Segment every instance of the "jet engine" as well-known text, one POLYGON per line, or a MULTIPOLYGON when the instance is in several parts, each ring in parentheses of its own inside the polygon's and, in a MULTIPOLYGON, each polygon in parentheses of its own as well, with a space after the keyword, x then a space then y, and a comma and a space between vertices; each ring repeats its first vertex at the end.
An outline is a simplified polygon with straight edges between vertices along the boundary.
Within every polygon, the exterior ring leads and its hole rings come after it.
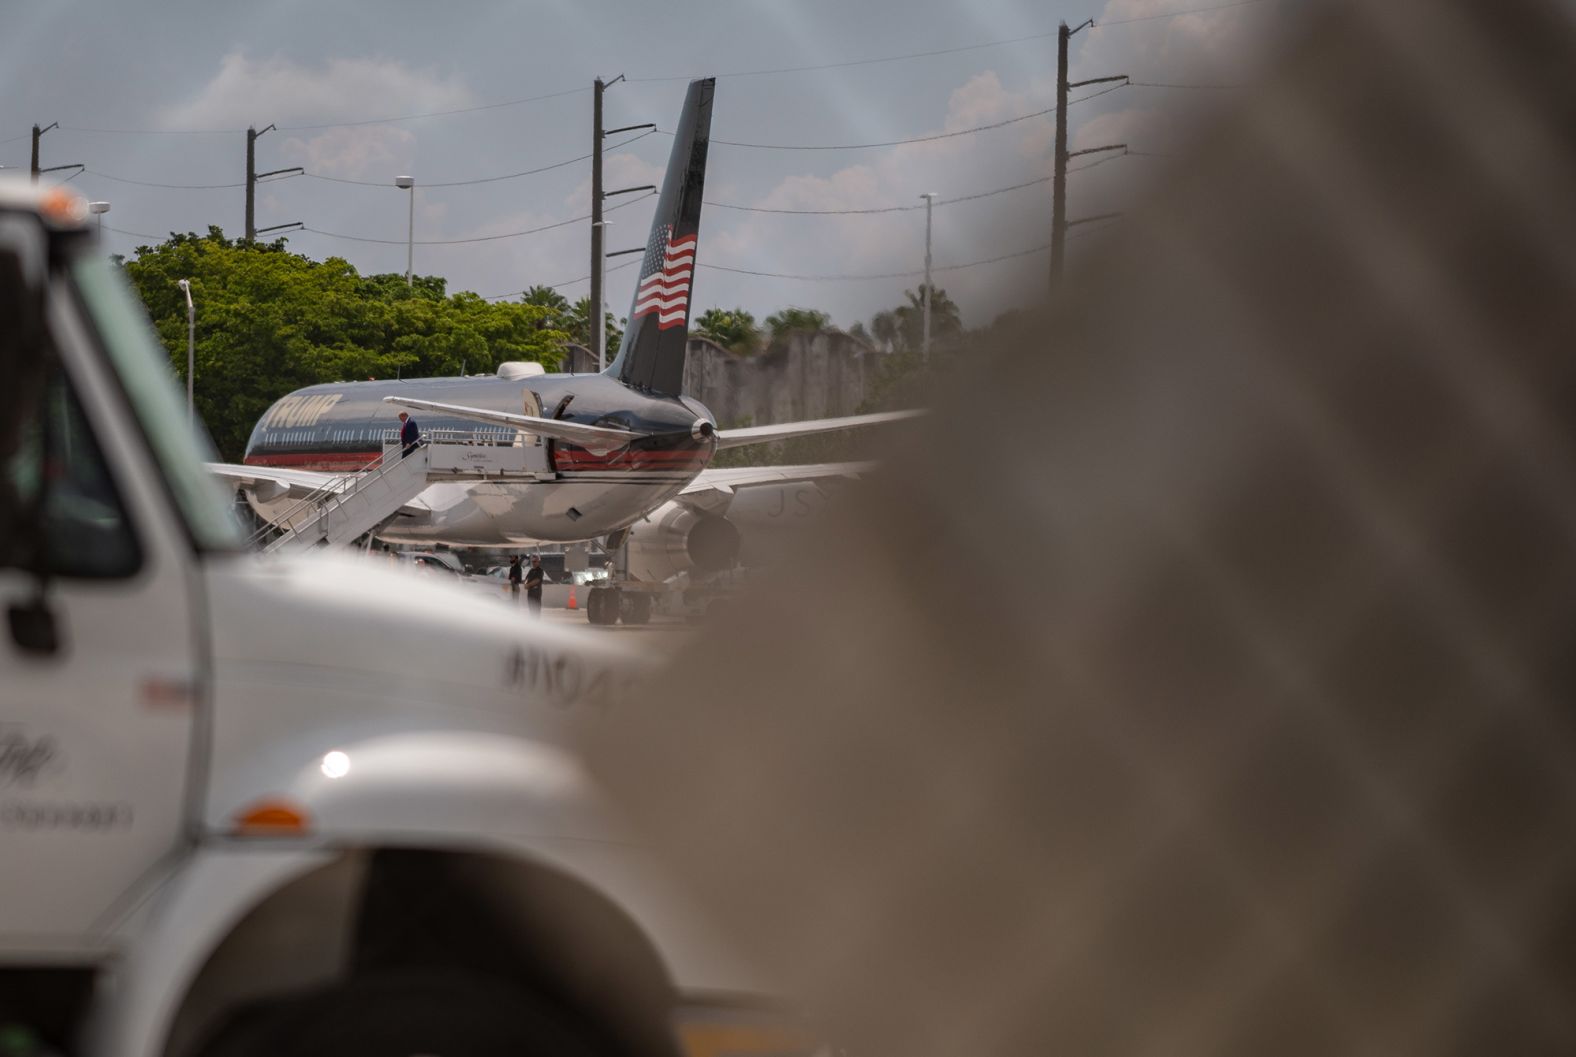
POLYGON ((628 538, 630 575, 642 580, 665 581, 682 572, 704 575, 732 568, 738 561, 742 546, 742 535, 738 527, 726 517, 701 513, 684 504, 670 501, 633 525, 628 538))

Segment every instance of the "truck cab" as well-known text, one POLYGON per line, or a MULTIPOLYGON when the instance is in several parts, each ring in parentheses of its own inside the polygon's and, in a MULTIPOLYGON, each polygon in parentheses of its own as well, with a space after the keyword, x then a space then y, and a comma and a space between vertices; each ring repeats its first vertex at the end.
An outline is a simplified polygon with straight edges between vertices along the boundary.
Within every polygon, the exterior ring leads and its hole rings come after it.
POLYGON ((777 1052, 798 1038, 761 980, 663 876, 573 750, 582 726, 614 723, 631 698, 640 661, 605 642, 506 613, 457 586, 414 580, 377 563, 329 557, 266 561, 247 551, 222 491, 204 468, 207 442, 173 387, 166 356, 127 286, 84 229, 85 202, 62 190, 0 183, 0 696, 0 1025, 15 1052, 127 1057, 549 1053, 665 1054, 777 1052))

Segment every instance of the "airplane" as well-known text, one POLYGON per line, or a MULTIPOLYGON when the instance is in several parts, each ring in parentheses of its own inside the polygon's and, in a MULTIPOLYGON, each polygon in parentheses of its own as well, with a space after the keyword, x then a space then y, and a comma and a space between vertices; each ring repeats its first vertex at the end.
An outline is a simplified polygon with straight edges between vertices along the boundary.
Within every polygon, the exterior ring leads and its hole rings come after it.
MULTIPOLYGON (((738 552, 737 532, 726 524, 726 512, 737 489, 784 484, 784 468, 710 470, 709 464, 719 450, 887 423, 915 416, 920 411, 900 411, 721 430, 704 404, 681 393, 715 81, 709 77, 689 84, 619 353, 602 373, 549 374, 533 363, 503 363, 495 376, 336 383, 305 387, 278 400, 255 425, 241 465, 215 464, 212 470, 242 490, 258 515, 275 523, 302 496, 375 462, 399 409, 418 413, 425 434, 464 433, 485 443, 520 446, 525 442, 534 480, 435 481, 374 534, 384 541, 486 546, 607 539, 610 548, 622 544, 637 523, 665 525, 657 550, 699 557, 699 565, 717 565, 738 552)), ((858 470, 835 464, 795 468, 798 479, 857 475, 858 470)))

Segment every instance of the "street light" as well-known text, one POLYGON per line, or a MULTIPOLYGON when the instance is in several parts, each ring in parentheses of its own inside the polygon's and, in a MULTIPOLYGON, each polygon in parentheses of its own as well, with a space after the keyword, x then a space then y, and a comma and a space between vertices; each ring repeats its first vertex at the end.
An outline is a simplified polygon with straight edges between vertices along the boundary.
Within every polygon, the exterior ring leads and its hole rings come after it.
POLYGON ((89 203, 90 213, 98 216, 97 225, 97 235, 102 242, 102 215, 110 210, 111 207, 109 201, 93 201, 89 203))
POLYGON ((397 176, 394 181, 395 186, 410 191, 409 222, 409 229, 407 251, 407 268, 406 275, 408 287, 413 285, 412 268, 413 258, 414 202, 414 178, 410 176, 397 176))
POLYGON ((932 234, 932 209, 937 193, 930 192, 919 195, 926 201, 926 221, 923 308, 922 362, 928 363, 930 350, 931 328, 931 278, 932 256, 931 248, 932 234))
POLYGON ((176 282, 186 297, 188 321, 188 351, 187 396, 189 427, 194 427, 194 356, 195 322, 194 305, 188 279, 181 279, 176 282))

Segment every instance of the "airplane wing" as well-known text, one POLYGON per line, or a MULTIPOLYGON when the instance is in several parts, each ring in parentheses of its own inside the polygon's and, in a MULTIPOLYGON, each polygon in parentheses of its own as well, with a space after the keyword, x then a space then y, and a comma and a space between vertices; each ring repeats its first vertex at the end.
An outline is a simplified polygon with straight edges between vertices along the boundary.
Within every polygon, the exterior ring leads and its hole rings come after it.
POLYGON ((874 469, 876 464, 871 461, 817 464, 705 469, 673 501, 691 507, 697 512, 716 515, 725 514, 737 491, 754 487, 785 484, 836 477, 853 479, 874 469))
POLYGON ((345 475, 318 471, 234 464, 208 463, 206 469, 233 486, 243 486, 252 491, 260 501, 269 502, 288 496, 292 498, 305 498, 345 475))
POLYGON ((607 427, 595 426, 549 418, 483 409, 412 398, 388 396, 383 402, 424 410, 429 410, 494 425, 500 425, 575 445, 599 455, 614 451, 647 434, 607 427))
POLYGON ((719 450, 759 443, 772 442, 908 419, 925 414, 924 410, 903 410, 862 415, 721 430, 716 431, 719 450))

